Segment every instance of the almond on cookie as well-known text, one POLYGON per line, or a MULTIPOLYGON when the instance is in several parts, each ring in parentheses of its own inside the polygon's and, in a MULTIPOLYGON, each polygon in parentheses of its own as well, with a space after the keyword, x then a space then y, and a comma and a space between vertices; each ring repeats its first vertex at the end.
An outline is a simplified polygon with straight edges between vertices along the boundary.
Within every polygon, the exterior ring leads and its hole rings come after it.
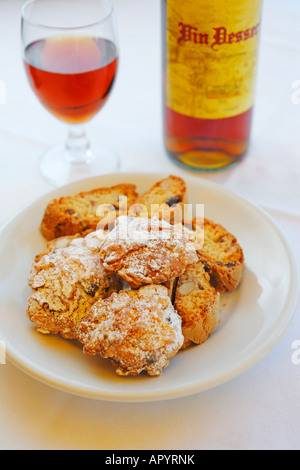
POLYGON ((188 267, 184 273, 178 277, 174 299, 174 307, 182 319, 182 331, 185 339, 183 349, 192 343, 200 344, 206 341, 209 336, 213 333, 217 325, 219 316, 219 309, 220 295, 215 288, 211 285, 209 275, 206 273, 204 264, 200 261, 192 266, 188 267))

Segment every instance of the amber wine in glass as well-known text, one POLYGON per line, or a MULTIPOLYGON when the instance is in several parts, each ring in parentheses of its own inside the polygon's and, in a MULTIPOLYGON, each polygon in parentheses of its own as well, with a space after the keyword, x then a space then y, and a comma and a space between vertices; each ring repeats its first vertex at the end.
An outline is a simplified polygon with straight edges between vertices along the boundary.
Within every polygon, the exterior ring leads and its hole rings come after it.
POLYGON ((42 156, 40 163, 40 171, 47 181, 57 186, 90 176, 117 171, 119 167, 119 158, 110 148, 93 148, 86 136, 83 125, 94 117, 106 103, 113 86, 118 66, 118 43, 112 5, 109 0, 30 0, 24 4, 22 12, 22 40, 24 65, 29 82, 37 98, 52 115, 69 125, 69 134, 65 144, 51 149, 42 156))

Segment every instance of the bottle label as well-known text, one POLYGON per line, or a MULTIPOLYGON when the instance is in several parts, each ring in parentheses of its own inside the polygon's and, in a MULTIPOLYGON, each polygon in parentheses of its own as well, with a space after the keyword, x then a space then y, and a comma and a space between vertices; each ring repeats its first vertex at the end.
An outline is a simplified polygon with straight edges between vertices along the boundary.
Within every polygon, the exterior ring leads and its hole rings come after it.
POLYGON ((262 0, 249 0, 233 1, 215 0, 211 2, 204 0, 185 0, 181 2, 177 0, 167 0, 167 56, 166 79, 166 105, 180 114, 202 119, 218 119, 232 117, 247 111, 253 106, 255 87, 257 63, 257 55, 259 40, 262 0))

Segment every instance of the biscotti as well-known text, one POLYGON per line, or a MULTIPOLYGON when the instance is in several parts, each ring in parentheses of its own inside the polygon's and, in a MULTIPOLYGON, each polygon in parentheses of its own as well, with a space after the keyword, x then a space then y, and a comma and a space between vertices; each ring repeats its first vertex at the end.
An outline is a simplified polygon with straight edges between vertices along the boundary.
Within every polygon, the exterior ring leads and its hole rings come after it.
POLYGON ((107 298, 114 292, 119 290, 120 285, 116 276, 107 276, 101 265, 97 250, 94 245, 90 245, 83 237, 71 241, 67 246, 55 249, 36 257, 31 269, 28 284, 32 289, 32 293, 28 300, 26 314, 29 319, 34 323, 38 331, 45 334, 57 334, 67 339, 76 339, 74 328, 86 314, 93 304, 100 298, 107 298))
POLYGON ((131 287, 136 288, 148 284, 160 284, 176 277, 184 271, 186 267, 195 263, 198 259, 194 245, 185 236, 179 228, 163 220, 140 217, 133 217, 123 216, 117 219, 116 225, 107 236, 101 246, 99 256, 103 267, 106 272, 111 273, 117 272, 121 278, 125 280, 131 287))
POLYGON ((174 298, 174 307, 182 319, 182 332, 184 336, 184 342, 182 350, 192 343, 201 344, 206 341, 209 336, 213 333, 217 325, 219 317, 219 311, 220 293, 211 285, 209 276, 205 270, 205 265, 200 261, 189 267, 177 278, 176 287, 174 298))
POLYGON ((171 175, 155 183, 149 190, 139 187, 139 196, 135 184, 120 184, 110 187, 96 189, 50 201, 44 213, 40 229, 46 240, 44 252, 37 255, 32 265, 28 282, 32 292, 28 300, 26 315, 40 333, 57 335, 81 342, 84 353, 109 359, 118 375, 137 375, 144 372, 157 377, 168 366, 169 360, 181 350, 191 345, 201 345, 214 333, 220 321, 219 313, 221 295, 233 292, 241 283, 244 267, 244 253, 235 236, 220 224, 205 218, 184 217, 187 200, 187 190, 184 179, 171 175))
POLYGON ((125 290, 112 294, 109 298, 97 301, 77 327, 77 338, 83 344, 83 353, 110 359, 117 374, 122 376, 137 375, 144 371, 153 376, 161 375, 163 369, 168 366, 169 361, 180 349, 183 343, 183 337, 181 329, 181 320, 171 303, 166 288, 160 285, 149 285, 136 290, 125 290))
POLYGON ((157 217, 162 218, 171 223, 179 223, 183 220, 184 206, 186 202, 187 193, 185 181, 181 178, 173 175, 170 176, 161 180, 156 183, 148 190, 142 194, 136 199, 135 204, 129 209, 129 215, 134 216, 139 215, 150 218, 157 217))
POLYGON ((243 277, 244 263, 244 254, 242 249, 235 236, 220 224, 214 222, 208 219, 199 219, 195 218, 191 225, 193 230, 197 230, 197 224, 204 225, 204 241, 203 245, 198 251, 199 259, 203 261, 206 271, 209 275, 211 284, 221 293, 229 293, 234 291, 239 285, 243 277))
POLYGON ((99 188, 86 192, 82 192, 76 195, 63 197, 51 201, 46 208, 40 228, 42 234, 48 241, 59 237, 79 234, 83 236, 90 232, 95 230, 100 222, 106 223, 109 219, 110 213, 112 222, 117 216, 127 214, 128 209, 135 201, 138 195, 136 191, 136 186, 132 184, 120 184, 111 187, 103 188, 99 188))

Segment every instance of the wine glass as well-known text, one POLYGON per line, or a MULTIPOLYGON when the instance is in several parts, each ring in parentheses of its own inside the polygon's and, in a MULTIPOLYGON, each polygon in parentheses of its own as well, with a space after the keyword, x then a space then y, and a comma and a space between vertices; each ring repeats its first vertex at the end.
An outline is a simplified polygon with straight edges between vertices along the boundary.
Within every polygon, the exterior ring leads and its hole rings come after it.
POLYGON ((118 157, 112 148, 105 148, 103 144, 97 149, 92 147, 85 133, 83 124, 92 119, 105 104, 112 89, 118 66, 119 56, 117 31, 113 7, 110 0, 29 0, 22 6, 21 35, 23 59, 28 80, 35 94, 46 109, 55 117, 68 124, 69 131, 65 144, 51 148, 41 158, 39 168, 42 176, 52 185, 60 186, 85 177, 118 171, 120 162, 118 157))

